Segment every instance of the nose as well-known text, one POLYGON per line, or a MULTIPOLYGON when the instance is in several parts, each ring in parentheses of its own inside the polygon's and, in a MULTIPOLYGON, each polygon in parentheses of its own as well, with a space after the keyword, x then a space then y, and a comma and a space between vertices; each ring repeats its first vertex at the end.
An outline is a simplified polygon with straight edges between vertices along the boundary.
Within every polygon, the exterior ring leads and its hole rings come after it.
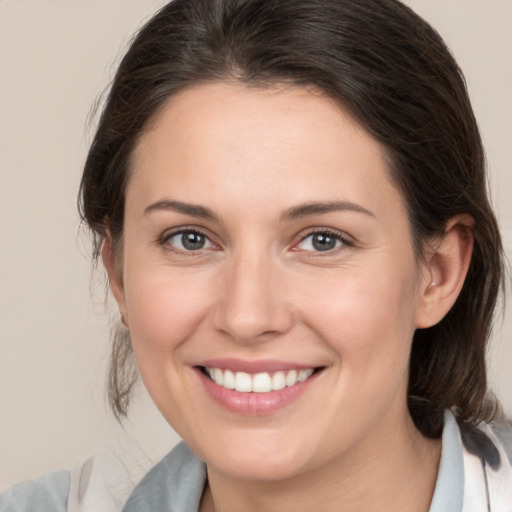
POLYGON ((248 258, 240 258, 232 264, 226 274, 223 289, 219 291, 219 299, 213 315, 215 328, 226 334, 239 343, 248 343, 266 341, 286 333, 292 328, 294 321, 293 308, 288 304, 285 296, 282 276, 276 264, 272 264, 268 258, 254 257, 248 258))

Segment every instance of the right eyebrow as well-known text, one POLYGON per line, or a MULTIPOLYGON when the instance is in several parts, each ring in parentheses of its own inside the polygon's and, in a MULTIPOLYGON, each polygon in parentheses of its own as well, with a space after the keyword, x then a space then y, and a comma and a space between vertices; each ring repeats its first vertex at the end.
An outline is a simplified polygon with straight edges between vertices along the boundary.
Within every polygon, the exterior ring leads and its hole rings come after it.
POLYGON ((172 211, 200 218, 218 221, 219 219, 217 215, 211 210, 203 206, 184 202, 167 199, 163 199, 149 205, 144 209, 143 216, 155 211, 161 210, 168 211, 172 211))
POLYGON ((375 214, 369 210, 358 204, 346 201, 336 201, 332 202, 309 202, 290 208, 281 216, 282 220, 294 220, 316 215, 320 215, 336 211, 347 211, 360 213, 375 218, 375 214))

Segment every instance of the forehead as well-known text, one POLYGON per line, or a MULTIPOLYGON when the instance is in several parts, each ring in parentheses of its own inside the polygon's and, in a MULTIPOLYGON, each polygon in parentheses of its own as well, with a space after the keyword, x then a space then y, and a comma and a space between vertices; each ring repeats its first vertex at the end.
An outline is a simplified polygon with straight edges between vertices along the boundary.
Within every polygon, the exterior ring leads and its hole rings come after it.
POLYGON ((221 207, 228 198, 257 204, 276 194, 282 199, 289 198, 290 202, 356 200, 370 204, 390 193, 395 200, 401 201, 400 195, 391 183, 384 148, 332 100, 317 92, 300 88, 251 89, 235 84, 215 83, 190 88, 171 98, 165 107, 148 125, 134 152, 132 176, 127 191, 127 201, 137 200, 140 206, 157 200, 164 194, 221 207))

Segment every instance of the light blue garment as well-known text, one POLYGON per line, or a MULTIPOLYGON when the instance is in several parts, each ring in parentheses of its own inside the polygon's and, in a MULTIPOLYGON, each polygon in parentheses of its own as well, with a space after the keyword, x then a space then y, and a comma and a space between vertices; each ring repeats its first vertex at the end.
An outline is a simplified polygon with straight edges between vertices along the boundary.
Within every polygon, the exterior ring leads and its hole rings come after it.
MULTIPOLYGON (((206 481, 206 467, 182 441, 143 477, 133 489, 125 505, 115 509, 118 512, 197 512, 206 481)), ((468 490, 464 484, 473 486, 475 475, 464 475, 467 470, 467 460, 476 457, 463 447, 460 430, 452 413, 446 411, 442 439, 442 451, 440 465, 434 495, 429 512, 464 512, 468 510, 475 511, 512 512, 512 506, 507 493, 505 506, 500 505, 474 509, 468 501, 468 490)), ((71 489, 80 487, 80 493, 94 493, 94 490, 72 485, 70 472, 62 471, 41 478, 17 485, 0 497, 0 512, 98 512, 97 508, 87 508, 71 506, 68 511, 68 497, 71 489)), ((505 471, 505 484, 512 489, 512 473, 502 445, 494 438, 492 442, 499 445, 502 456, 500 464, 505 471)), ((489 467, 486 474, 485 464, 482 460, 483 476, 477 475, 477 479, 487 482, 487 475, 492 479, 494 470, 489 467)), ((75 496, 70 496, 69 504, 79 502, 75 496)), ((487 499, 484 492, 483 501, 487 499)))
POLYGON ((18 484, 13 487, 8 491, 0 496, 0 512, 66 512, 71 478, 69 471, 59 471, 40 478, 18 484))
POLYGON ((136 487, 121 512, 157 512, 161 511, 176 512, 194 512, 198 510, 200 502, 206 482, 206 465, 196 457, 182 441, 159 463, 148 472, 136 487))
POLYGON ((464 477, 463 450, 460 438, 458 426, 454 417, 449 411, 445 411, 442 439, 442 450, 440 464, 433 497, 429 512, 444 512, 451 511, 458 512, 462 510, 464 491, 464 477))

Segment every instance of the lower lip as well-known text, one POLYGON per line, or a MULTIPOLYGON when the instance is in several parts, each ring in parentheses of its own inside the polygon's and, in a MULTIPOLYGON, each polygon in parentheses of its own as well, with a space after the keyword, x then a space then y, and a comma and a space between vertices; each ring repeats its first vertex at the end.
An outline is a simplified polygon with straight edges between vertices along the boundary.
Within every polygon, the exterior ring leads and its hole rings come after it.
POLYGON ((316 372, 305 381, 299 382, 292 386, 286 387, 281 390, 263 393, 251 392, 239 392, 235 390, 230 390, 218 385, 205 375, 201 369, 196 368, 198 374, 202 383, 210 397, 219 404, 229 411, 248 416, 263 416, 272 414, 286 407, 300 397, 316 379, 321 372, 316 372))

